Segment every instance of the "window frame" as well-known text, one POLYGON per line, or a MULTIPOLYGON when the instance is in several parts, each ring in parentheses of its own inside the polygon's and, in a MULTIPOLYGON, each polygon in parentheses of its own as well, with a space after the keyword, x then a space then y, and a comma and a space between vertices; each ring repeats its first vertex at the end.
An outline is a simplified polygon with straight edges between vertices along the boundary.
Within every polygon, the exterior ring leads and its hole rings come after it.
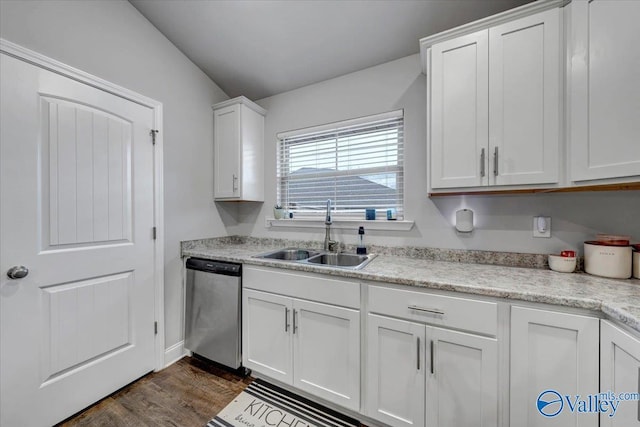
MULTIPOLYGON (((285 132, 277 133, 276 158, 276 192, 277 202, 285 209, 290 209, 295 218, 310 220, 324 218, 326 213, 324 209, 299 211, 282 203, 286 201, 287 185, 292 181, 290 173, 282 173, 289 168, 287 143, 305 143, 306 138, 310 144, 314 141, 329 141, 328 136, 332 133, 336 134, 335 165, 340 161, 339 139, 341 135, 347 135, 351 132, 360 137, 367 134, 368 129, 372 135, 376 132, 376 126, 380 132, 386 129, 396 129, 399 133, 393 144, 382 145, 381 150, 390 147, 396 150, 397 159, 396 164, 387 164, 380 166, 368 166, 343 170, 333 170, 325 172, 316 172, 312 175, 312 179, 333 178, 389 174, 394 174, 396 183, 395 194, 397 201, 384 207, 376 206, 376 220, 387 220, 387 209, 395 209, 395 216, 398 221, 403 221, 406 215, 404 179, 405 175, 404 146, 404 110, 400 109, 383 113, 285 132)), ((333 201, 331 214, 334 219, 350 221, 365 219, 365 207, 347 208, 340 209, 341 204, 339 202, 336 210, 336 197, 328 197, 333 201)), ((334 191, 340 187, 336 185, 334 191)))

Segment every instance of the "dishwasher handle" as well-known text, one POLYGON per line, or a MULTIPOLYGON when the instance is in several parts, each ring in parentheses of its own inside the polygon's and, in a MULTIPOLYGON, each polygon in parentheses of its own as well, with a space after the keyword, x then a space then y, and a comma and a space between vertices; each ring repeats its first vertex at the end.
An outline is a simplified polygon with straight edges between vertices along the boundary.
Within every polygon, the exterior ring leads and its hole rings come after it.
POLYGON ((230 276, 240 277, 242 272, 241 270, 242 264, 231 263, 198 258, 188 258, 186 262, 186 267, 187 269, 200 271, 230 276))

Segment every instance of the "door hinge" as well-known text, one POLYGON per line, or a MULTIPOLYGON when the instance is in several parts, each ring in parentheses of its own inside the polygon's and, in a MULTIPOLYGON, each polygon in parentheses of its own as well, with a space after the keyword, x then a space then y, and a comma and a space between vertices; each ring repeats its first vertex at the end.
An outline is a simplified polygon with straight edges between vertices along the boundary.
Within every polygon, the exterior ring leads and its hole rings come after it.
POLYGON ((158 132, 159 134, 159 130, 150 129, 150 134, 152 138, 152 144, 155 145, 156 143, 156 136, 158 132))
POLYGON ((154 335, 157 335, 158 333, 158 323, 156 320, 154 323, 154 335))
POLYGON ((156 240, 157 238, 157 227, 154 226, 152 229, 152 234, 153 240, 156 240))

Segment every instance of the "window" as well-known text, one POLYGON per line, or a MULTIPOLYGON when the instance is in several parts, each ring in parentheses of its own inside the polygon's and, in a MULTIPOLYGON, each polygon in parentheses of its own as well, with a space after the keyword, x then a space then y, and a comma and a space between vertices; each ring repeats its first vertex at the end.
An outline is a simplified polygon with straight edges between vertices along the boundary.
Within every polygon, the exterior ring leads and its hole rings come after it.
POLYGON ((296 216, 324 216, 327 200, 331 199, 334 209, 331 215, 346 218, 364 219, 366 208, 376 208, 377 218, 386 218, 386 210, 392 208, 396 210, 398 219, 403 219, 403 110, 279 134, 277 175, 278 187, 278 201, 284 209, 294 212, 296 216))

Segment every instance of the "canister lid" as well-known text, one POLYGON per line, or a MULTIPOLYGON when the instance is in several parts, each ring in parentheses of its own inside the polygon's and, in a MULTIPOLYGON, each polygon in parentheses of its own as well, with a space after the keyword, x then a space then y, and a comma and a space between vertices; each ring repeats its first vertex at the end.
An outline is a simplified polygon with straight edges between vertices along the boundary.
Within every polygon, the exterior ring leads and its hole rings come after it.
POLYGON ((612 242, 592 241, 585 241, 584 243, 586 244, 600 246, 624 247, 629 247, 632 245, 626 244, 621 244, 612 242))

